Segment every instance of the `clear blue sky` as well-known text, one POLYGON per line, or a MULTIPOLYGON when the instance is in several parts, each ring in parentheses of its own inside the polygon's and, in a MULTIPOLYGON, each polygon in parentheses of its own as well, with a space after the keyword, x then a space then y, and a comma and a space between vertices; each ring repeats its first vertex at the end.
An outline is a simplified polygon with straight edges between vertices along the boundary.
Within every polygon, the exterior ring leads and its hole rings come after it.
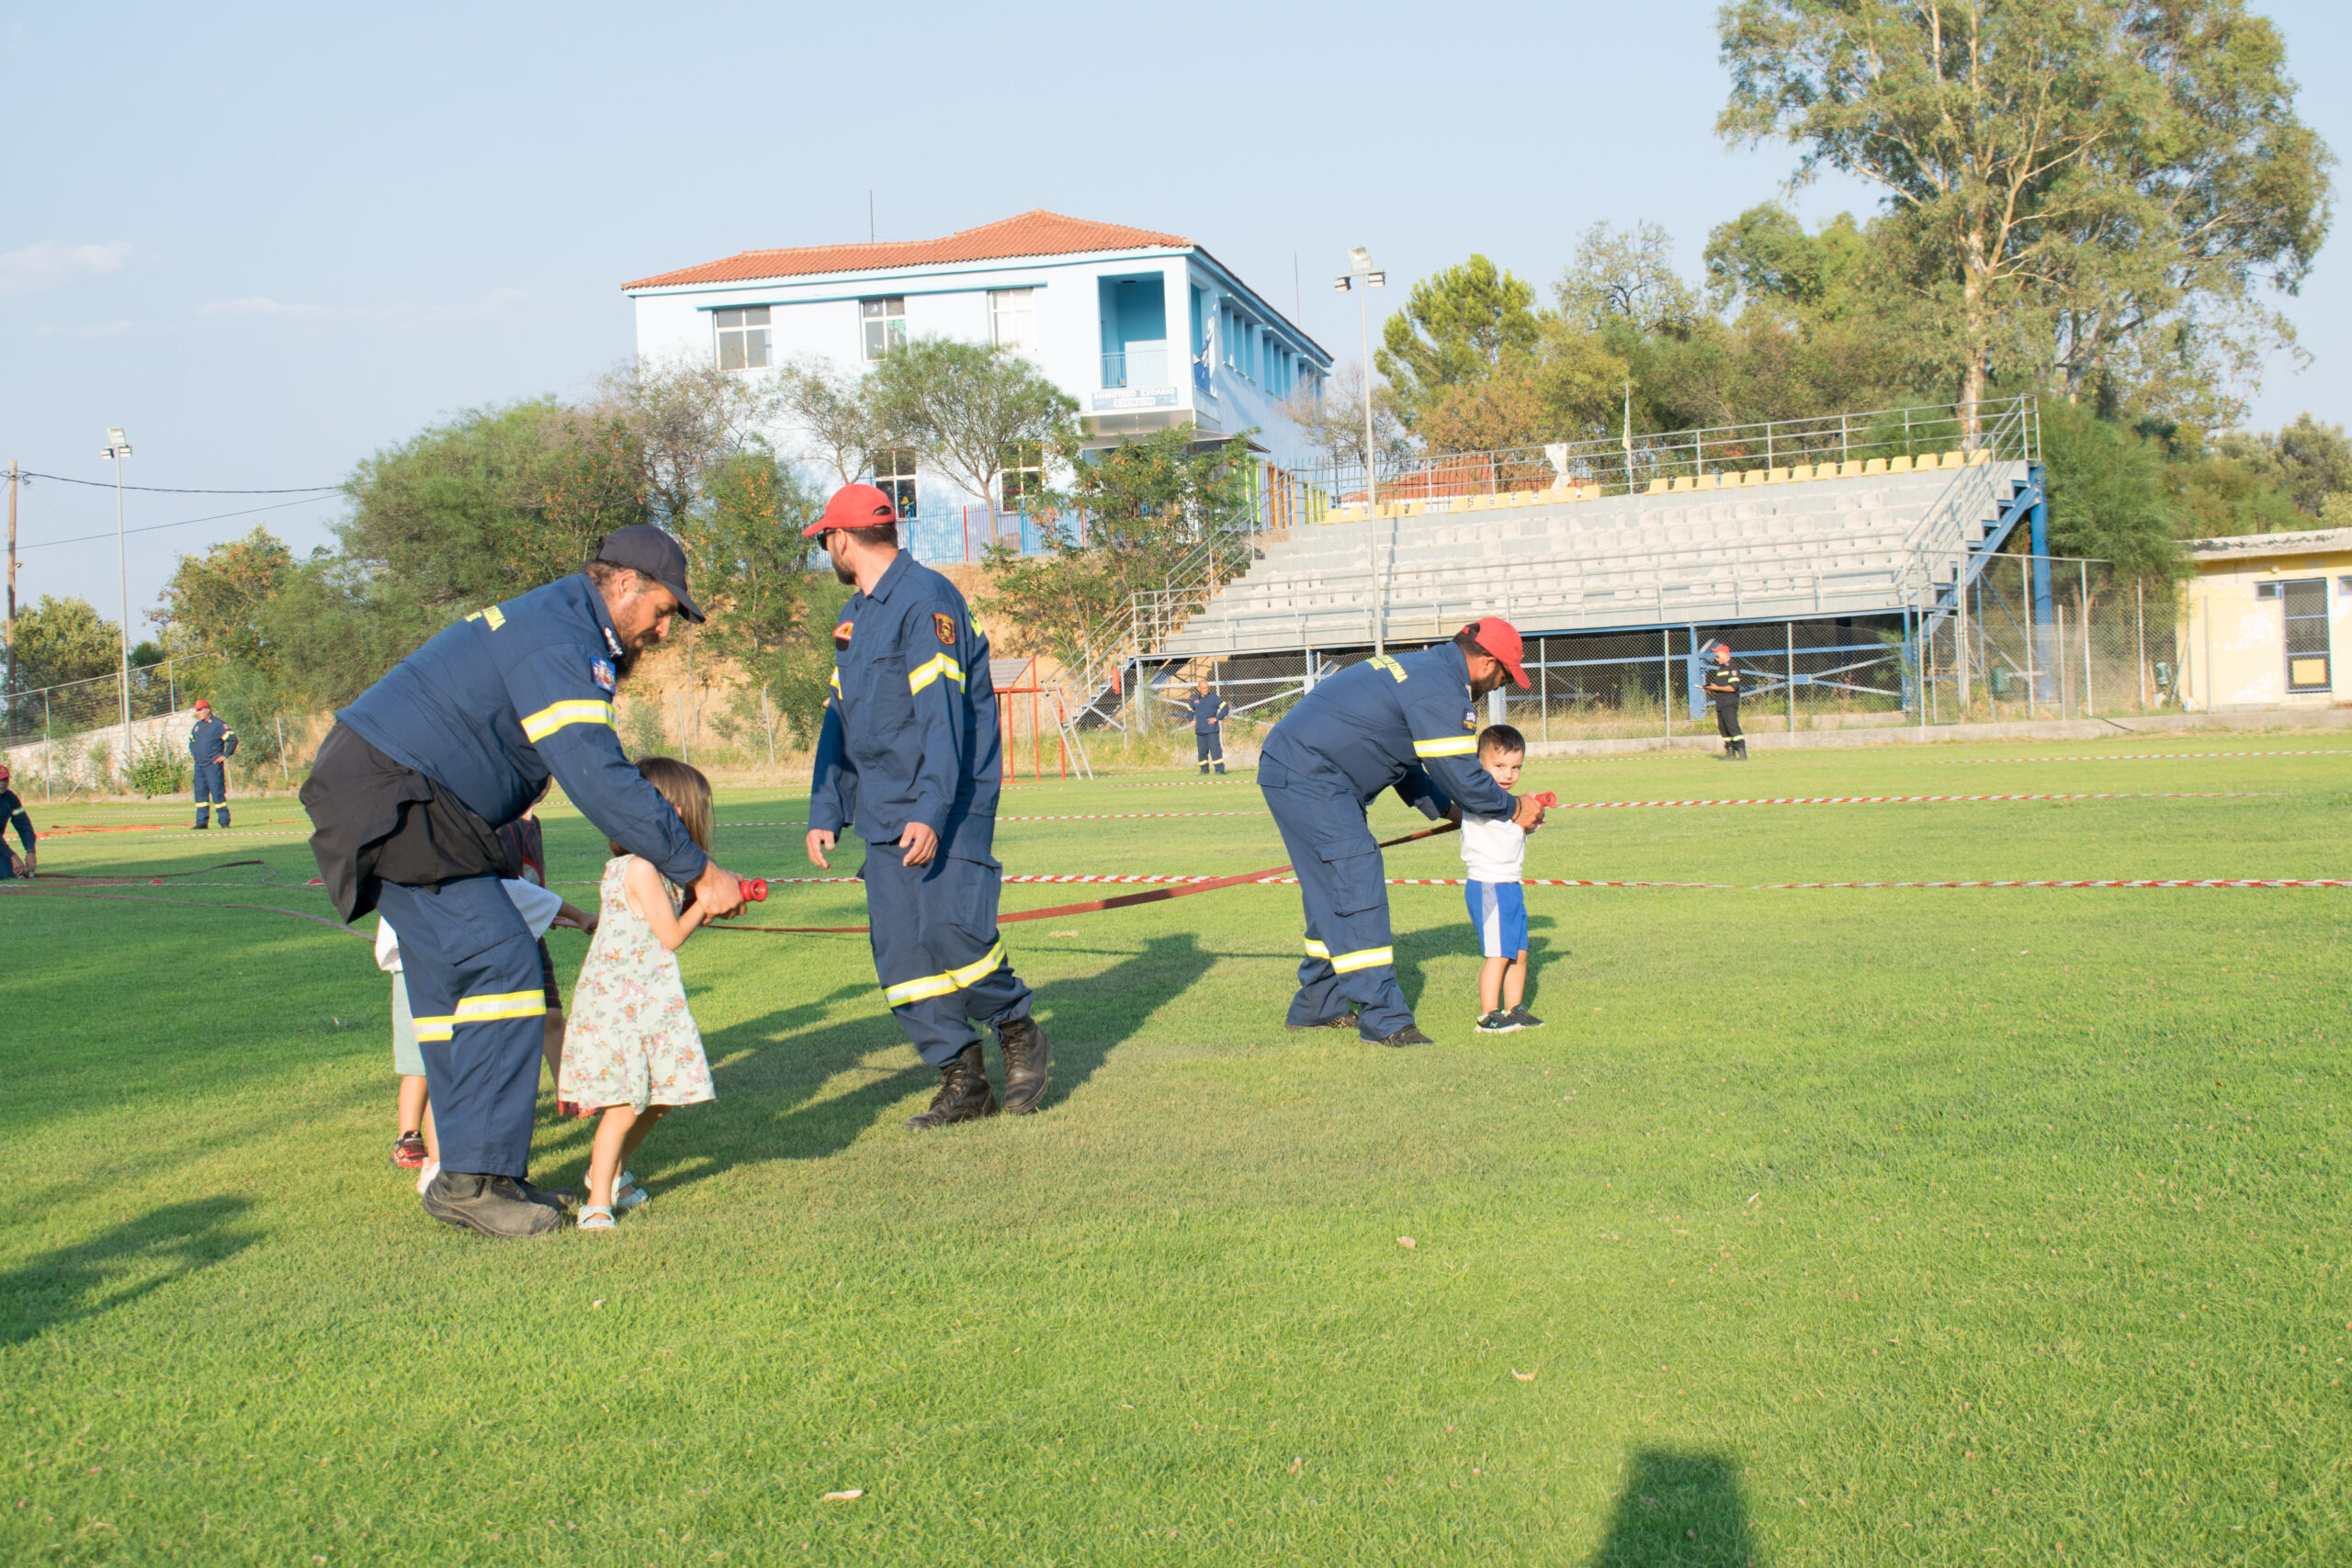
MULTIPOLYGON (((1539 284, 1556 276, 1589 221, 1650 220, 1670 230, 1690 271, 1708 227, 1771 195, 1793 164, 1785 150, 1727 151, 1710 129, 1726 90, 1706 0, 1464 6, 1232 5, 826 7, 729 6, 0 6, 8 70, 0 105, 7 186, 0 234, 0 455, 45 472, 102 480, 106 428, 128 429, 131 484, 266 488, 337 482, 361 457, 458 409, 543 392, 573 393, 632 349, 623 280, 750 248, 863 239, 871 186, 882 238, 929 237, 1036 207, 1187 234, 1278 303, 1303 299, 1302 323, 1344 360, 1358 355, 1352 306, 1328 286, 1359 243, 1402 285, 1476 250, 1539 284)), ((112 496, 48 482, 25 492, 19 596, 77 592, 115 613, 112 496)), ((2331 245, 2294 312, 2317 363, 2301 375, 2273 364, 2255 419, 2352 418, 2352 234, 2331 245)), ((2352 96, 2330 86, 2352 62, 2352 7, 2275 0, 2308 118, 2340 152, 2352 152, 2352 96)), ((178 555, 265 522, 302 550, 325 540, 331 501, 134 536, 129 575, 136 629, 178 555)), ((132 528, 268 502, 132 494, 132 528)), ((1868 191, 1830 184, 1799 197, 1809 219, 1871 204, 1868 191)))

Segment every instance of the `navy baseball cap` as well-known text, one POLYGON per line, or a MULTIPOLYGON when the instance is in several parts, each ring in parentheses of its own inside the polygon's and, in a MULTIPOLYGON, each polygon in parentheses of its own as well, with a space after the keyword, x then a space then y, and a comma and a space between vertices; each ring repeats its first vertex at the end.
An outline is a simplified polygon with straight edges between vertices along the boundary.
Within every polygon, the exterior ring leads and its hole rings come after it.
POLYGON ((675 537, 654 525, 636 525, 615 530, 602 536, 591 559, 614 566, 633 570, 668 588, 678 601, 679 610, 691 623, 701 624, 707 618, 689 594, 686 583, 686 557, 675 537))

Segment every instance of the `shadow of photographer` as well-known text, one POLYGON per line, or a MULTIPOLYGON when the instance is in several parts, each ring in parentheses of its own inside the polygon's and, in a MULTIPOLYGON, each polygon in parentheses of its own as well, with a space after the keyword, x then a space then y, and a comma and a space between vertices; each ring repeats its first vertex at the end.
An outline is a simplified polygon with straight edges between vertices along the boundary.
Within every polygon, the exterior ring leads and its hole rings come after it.
POLYGON ((259 1229, 238 1224, 252 1205, 244 1197, 220 1196, 168 1205, 115 1225, 84 1241, 43 1253, 0 1275, 0 1345, 13 1345, 34 1338, 52 1326, 85 1320, 133 1303, 164 1287, 236 1255, 262 1237, 259 1229))

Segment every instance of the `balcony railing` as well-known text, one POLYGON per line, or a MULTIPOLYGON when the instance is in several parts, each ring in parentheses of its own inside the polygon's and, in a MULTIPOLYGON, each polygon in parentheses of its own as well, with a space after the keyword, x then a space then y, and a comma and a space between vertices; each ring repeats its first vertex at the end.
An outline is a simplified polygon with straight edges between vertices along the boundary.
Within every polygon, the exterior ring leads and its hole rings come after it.
POLYGON ((1133 387, 1164 387, 1170 385, 1168 371, 1168 353, 1164 344, 1105 352, 1102 355, 1102 386, 1106 390, 1133 387))

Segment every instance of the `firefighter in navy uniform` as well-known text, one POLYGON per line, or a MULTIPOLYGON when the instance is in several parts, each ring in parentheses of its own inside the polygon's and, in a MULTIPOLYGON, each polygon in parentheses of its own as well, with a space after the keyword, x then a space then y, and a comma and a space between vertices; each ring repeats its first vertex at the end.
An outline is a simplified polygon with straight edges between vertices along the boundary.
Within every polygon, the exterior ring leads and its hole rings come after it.
POLYGON ((1704 671, 1704 689, 1714 704, 1719 731, 1724 742, 1724 760, 1747 760, 1747 753, 1737 714, 1742 677, 1732 661, 1732 650, 1719 641, 1713 648, 1713 660, 1704 671))
POLYGON ((599 833, 651 863, 717 917, 735 914, 743 903, 736 877, 707 859, 670 807, 622 752, 614 726, 614 693, 639 653, 666 633, 673 615, 704 618, 687 592, 684 551, 662 529, 640 524, 605 535, 585 570, 475 614, 436 634, 339 715, 300 795, 316 828, 311 841, 327 891, 346 921, 378 908, 400 933, 404 976, 436 1121, 443 1170, 422 1194, 425 1212, 449 1224, 495 1237, 545 1235, 560 1224, 565 1201, 526 1180, 546 1010, 537 945, 500 883, 520 870, 496 829, 523 815, 551 775, 599 833))
POLYGON ((221 829, 231 827, 231 814, 225 793, 225 766, 227 758, 234 753, 237 741, 233 731, 214 716, 209 701, 199 698, 195 705, 197 716, 188 739, 188 750, 194 762, 195 829, 208 830, 208 813, 216 806, 221 829))
POLYGON ((1000 1106, 988 1078, 976 1021, 995 1029, 1003 1058, 1005 1112, 1034 1111, 1047 1087, 1051 1045, 1032 1015, 1032 991, 1016 976, 996 927, 1002 869, 991 852, 1001 773, 998 715, 986 640, 976 632, 956 585, 898 549, 896 510, 884 491, 862 483, 840 489, 805 535, 822 540, 841 581, 858 585, 835 631, 836 668, 814 762, 808 855, 821 869, 841 831, 854 823, 866 845, 863 869, 873 955, 886 1001, 924 1061, 943 1073, 933 1102, 907 1123, 917 1132, 995 1114, 1000 1106))
POLYGON ((37 865, 36 836, 31 819, 10 784, 10 770, 4 764, 0 764, 0 879, 14 879, 20 874, 26 877, 34 876, 37 865), (20 860, 6 848, 5 835, 11 827, 17 832, 25 852, 20 860))
POLYGON ((1388 787, 1430 818, 1508 817, 1528 830, 1541 825, 1545 811, 1531 797, 1509 795, 1476 762, 1476 700, 1509 679, 1526 688, 1521 636, 1506 621, 1488 616, 1458 632, 1452 642, 1396 657, 1376 657, 1348 667, 1317 684, 1269 733, 1261 749, 1257 775, 1300 883, 1306 915, 1306 955, 1286 1021, 1292 1029, 1355 1026, 1364 1041, 1396 1046, 1430 1043, 1415 1024, 1395 976, 1383 862, 1366 818, 1366 807, 1388 787))
POLYGON ((1186 702, 1196 740, 1196 753, 1200 773, 1204 776, 1209 775, 1212 761, 1217 774, 1226 773, 1220 726, 1230 711, 1225 698, 1212 691, 1205 679, 1196 682, 1194 694, 1186 702))

